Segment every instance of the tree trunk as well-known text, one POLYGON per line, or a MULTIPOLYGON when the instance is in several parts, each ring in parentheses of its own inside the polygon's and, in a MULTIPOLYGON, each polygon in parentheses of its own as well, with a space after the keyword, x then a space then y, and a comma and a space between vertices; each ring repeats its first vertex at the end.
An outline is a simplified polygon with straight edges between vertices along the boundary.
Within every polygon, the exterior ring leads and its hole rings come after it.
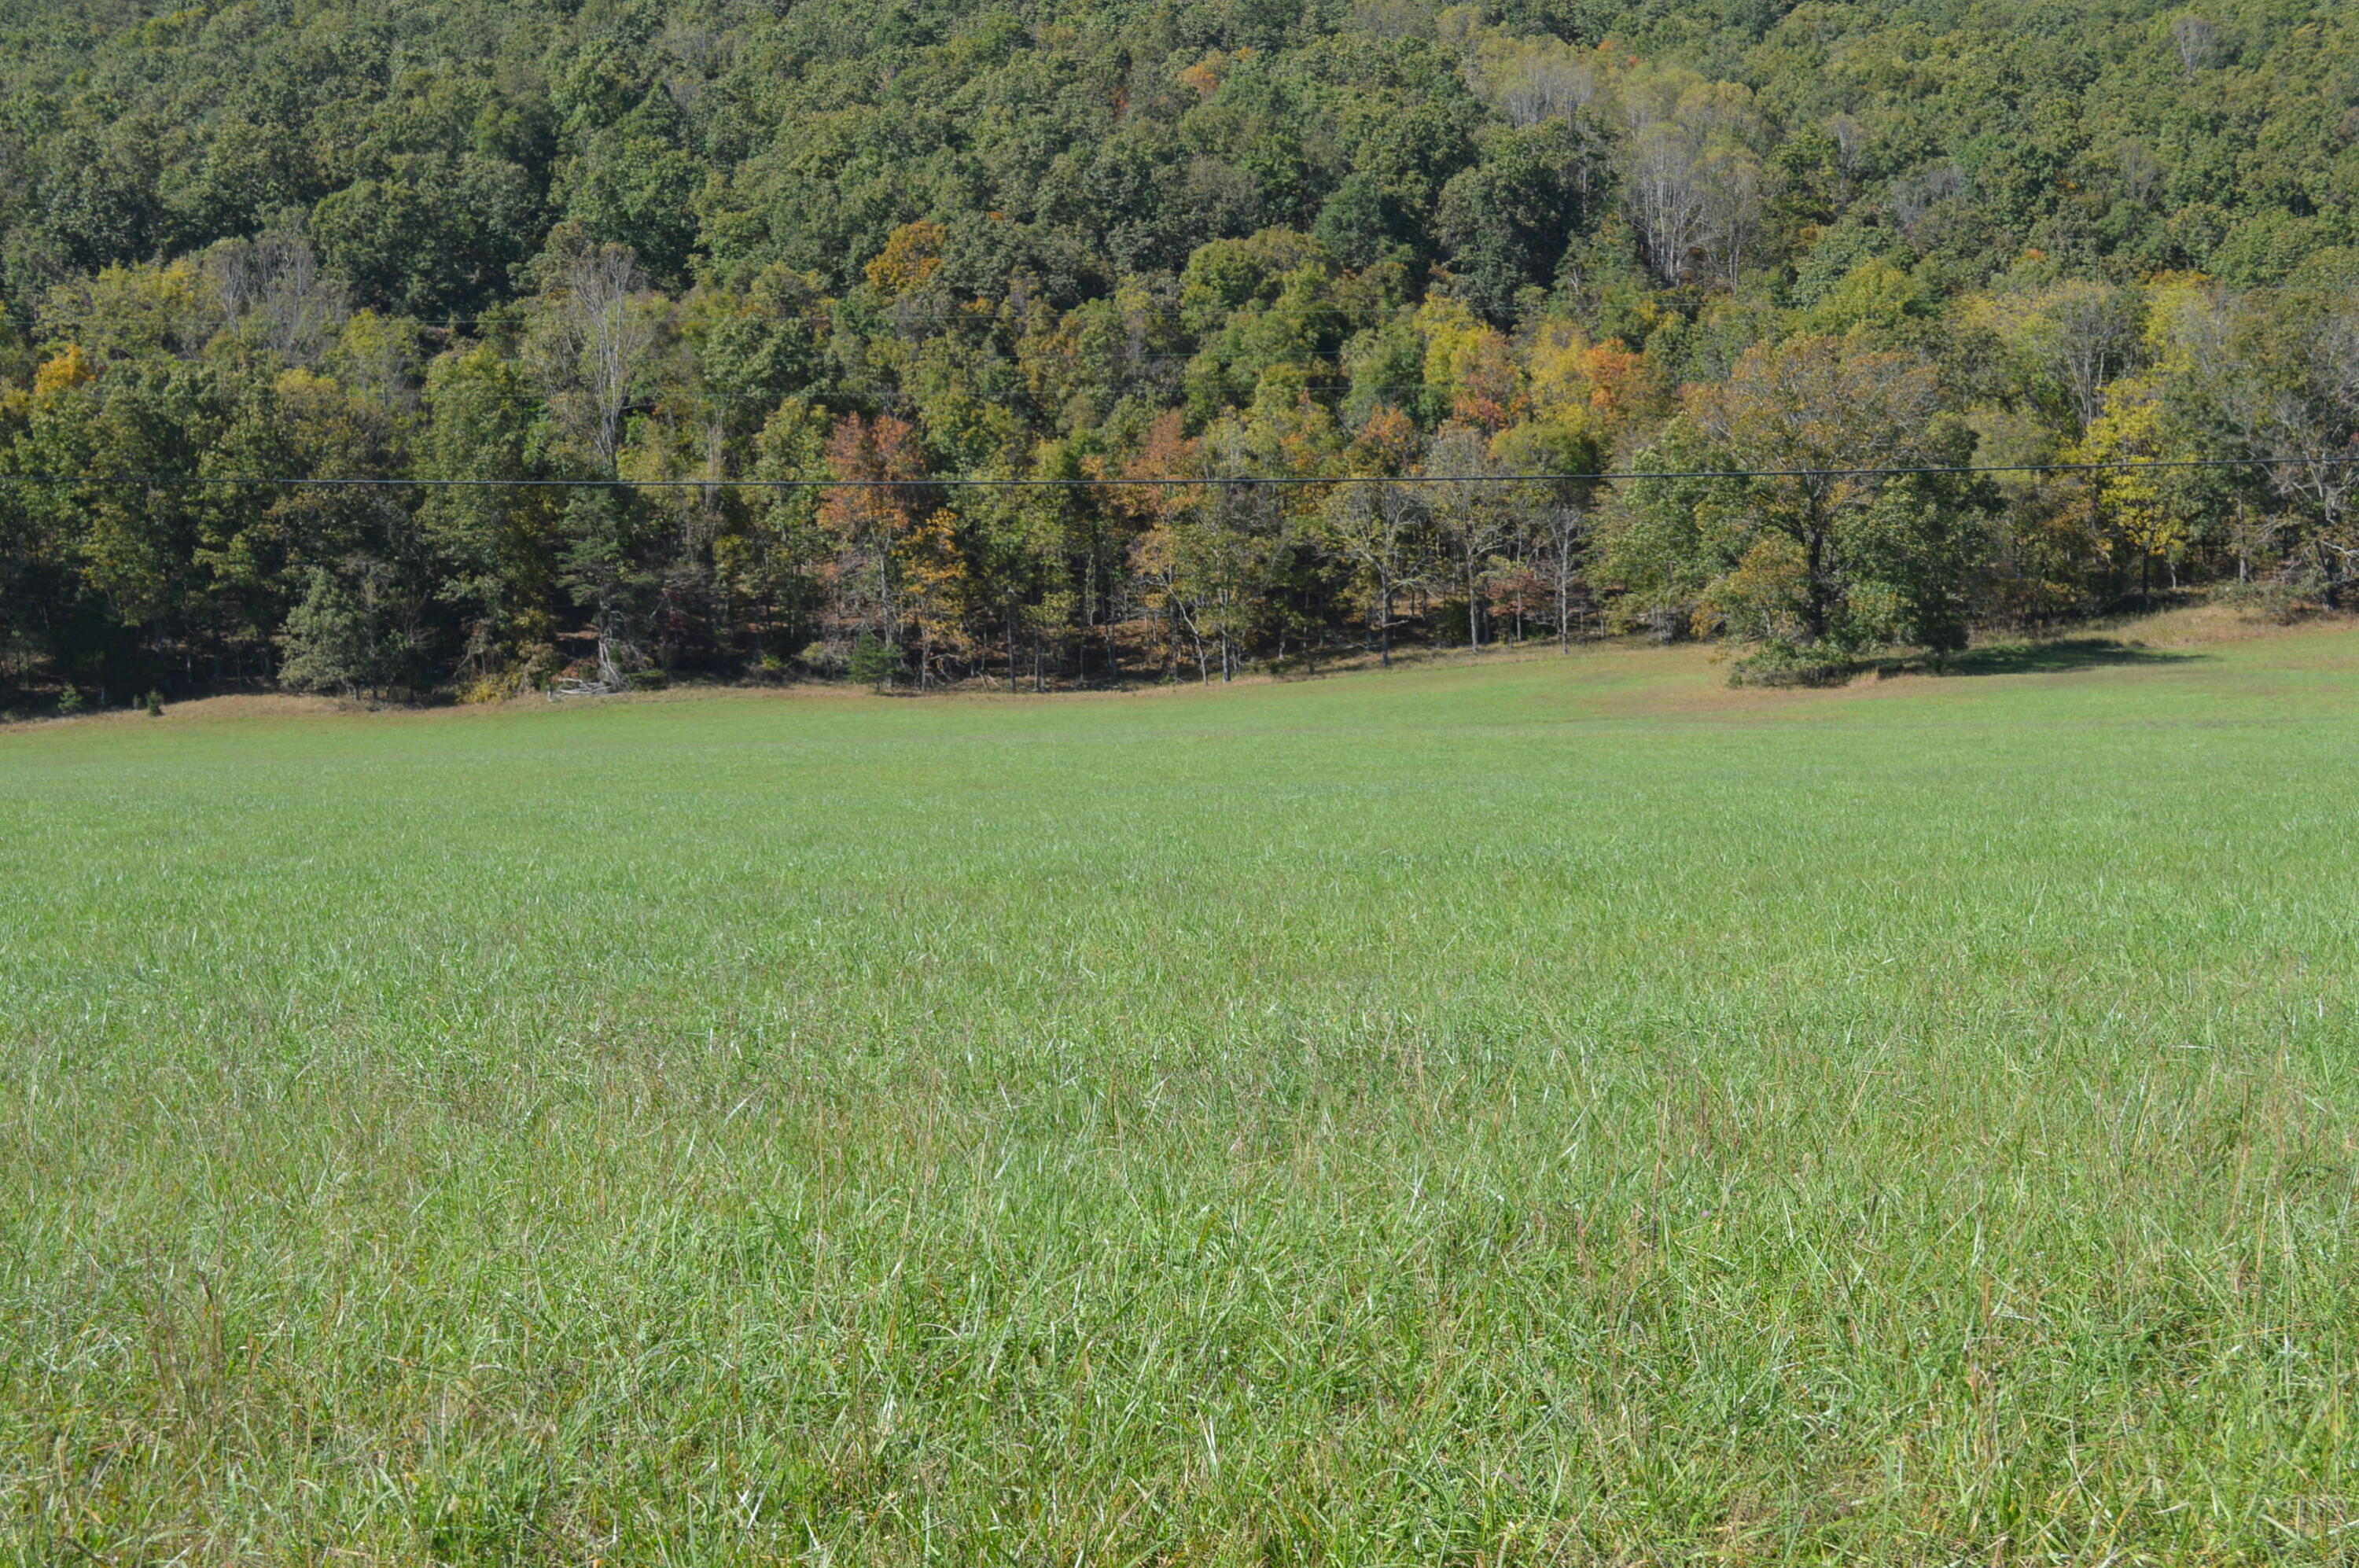
POLYGON ((1482 654, 1482 604, 1474 601, 1474 550, 1467 546, 1467 651, 1482 654))
POLYGON ((1824 571, 1825 540, 1823 529, 1812 527, 1807 548, 1808 593, 1806 610, 1806 627, 1812 642, 1822 642, 1826 637, 1831 621, 1831 595, 1824 571))

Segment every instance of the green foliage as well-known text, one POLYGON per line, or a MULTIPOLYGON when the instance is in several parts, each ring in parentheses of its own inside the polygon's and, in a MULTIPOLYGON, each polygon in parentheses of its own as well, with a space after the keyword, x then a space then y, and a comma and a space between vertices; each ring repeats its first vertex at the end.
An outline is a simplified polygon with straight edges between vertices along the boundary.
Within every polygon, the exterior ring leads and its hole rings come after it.
POLYGON ((870 686, 881 691, 888 689, 906 673, 906 663, 902 651, 864 631, 854 641, 846 668, 847 676, 855 683, 870 686))
POLYGON ((2359 287, 2334 258, 2359 238, 2359 22, 2276 3, 2180 10, 1555 0, 1431 11, 1408 4, 908 5, 545 0, 172 10, 71 0, 0 16, 0 464, 30 484, 0 494, 0 632, 12 687, 264 674, 321 567, 390 561, 416 601, 415 681, 470 689, 554 668, 582 635, 653 666, 732 673, 866 629, 922 652, 927 681, 1169 674, 1205 635, 1228 669, 1301 652, 1530 631, 1542 580, 1562 637, 1576 597, 1612 623, 1808 641, 1954 643, 1962 625, 2034 622, 2222 580, 2315 583, 2299 602, 2348 603, 2359 536, 2322 459, 2359 431, 2334 348, 2359 287), (907 424, 906 477, 1109 479, 1185 455, 1191 476, 1260 465, 1310 478, 1380 444, 1408 467, 1439 446, 1535 473, 1628 465, 1688 441, 1679 388, 1728 385, 1752 356, 1804 338, 1931 365, 1939 394, 1870 466, 1929 447, 1934 413, 2008 436, 2014 461, 2145 452, 2274 462, 2158 487, 2030 477, 1966 501, 1865 484, 1819 530, 1875 575, 1805 561, 1797 612, 1769 493, 1562 484, 1514 490, 1471 557, 1454 502, 1401 534, 1403 582, 1454 581, 1369 624, 1365 562, 1332 550, 1331 496, 1313 491, 1164 508, 1115 490, 1025 506, 914 491, 896 503, 908 560, 848 561, 803 483, 837 477, 829 443, 853 420, 907 424), (419 492, 327 494, 275 482, 324 476, 432 480, 419 492), (1598 511, 1578 570, 1550 507, 1598 511), (206 487, 53 482, 148 476, 274 481, 206 487), (533 487, 581 478, 630 485, 599 496, 533 487))
POLYGON ((1434 224, 1467 300, 1494 323, 1512 321, 1523 289, 1549 286, 1571 238, 1593 220, 1586 196, 1594 177, 1592 165, 1603 161, 1567 121, 1554 120, 1529 128, 1501 131, 1485 145, 1482 161, 1454 177, 1443 190, 1434 224))
POLYGON ((314 567, 306 595, 288 617, 285 655, 278 679, 295 691, 373 695, 403 690, 413 683, 416 637, 410 624, 415 606, 408 603, 391 569, 380 562, 359 561, 344 572, 314 567))

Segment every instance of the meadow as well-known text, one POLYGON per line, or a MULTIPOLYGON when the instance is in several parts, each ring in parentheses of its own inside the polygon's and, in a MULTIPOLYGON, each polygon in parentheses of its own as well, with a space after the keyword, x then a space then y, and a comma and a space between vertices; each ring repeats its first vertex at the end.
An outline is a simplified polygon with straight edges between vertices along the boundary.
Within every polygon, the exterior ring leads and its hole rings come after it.
POLYGON ((1617 648, 1203 690, 1040 697, 720 691, 417 713, 284 712, 233 702, 0 731, 0 1561, 28 1563, 2350 1563, 2359 1552, 2359 633, 2332 626, 2165 646, 1995 649, 1953 673, 1811 691, 1732 691, 1701 649, 1617 648))

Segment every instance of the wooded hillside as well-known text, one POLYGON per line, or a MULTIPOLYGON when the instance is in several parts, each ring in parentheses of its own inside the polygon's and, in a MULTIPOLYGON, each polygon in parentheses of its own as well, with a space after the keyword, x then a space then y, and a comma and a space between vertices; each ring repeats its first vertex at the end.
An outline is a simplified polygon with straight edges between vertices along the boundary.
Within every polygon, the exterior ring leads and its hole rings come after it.
POLYGON ((471 3, 163 5, 25 0, 0 8, 0 686, 44 702, 267 679, 310 689, 498 693, 559 674, 841 672, 921 681, 1219 677, 1254 660, 1635 628, 1745 639, 1752 676, 1804 679, 1887 646, 1951 648, 1975 625, 2045 623, 2202 584, 2232 584, 2288 612, 2340 602, 2358 564, 2359 295, 2359 18, 2335 4, 1506 0, 1440 10, 1414 0, 471 3), (1893 470, 2223 459, 2248 465, 1966 474, 1893 470), (962 489, 943 479, 1152 479, 1189 484, 962 489), (1599 482, 1499 477, 1625 471, 1776 475, 1599 482), (328 477, 503 483, 395 488, 289 484, 328 477), (742 479, 865 481, 862 488, 723 486, 742 479))

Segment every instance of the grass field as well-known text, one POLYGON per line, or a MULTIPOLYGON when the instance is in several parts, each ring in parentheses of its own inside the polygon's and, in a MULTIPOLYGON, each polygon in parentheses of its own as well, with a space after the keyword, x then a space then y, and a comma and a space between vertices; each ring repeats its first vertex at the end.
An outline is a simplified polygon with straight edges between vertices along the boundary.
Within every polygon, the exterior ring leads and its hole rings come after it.
POLYGON ((1993 653, 1971 674, 1794 693, 1733 692, 1700 651, 1621 649, 1220 690, 1043 699, 724 693, 418 713, 316 714, 222 704, 0 733, 0 1561, 35 1563, 993 1563, 2353 1562, 2359 1541, 2359 633, 2324 628, 2186 647, 1993 653))

